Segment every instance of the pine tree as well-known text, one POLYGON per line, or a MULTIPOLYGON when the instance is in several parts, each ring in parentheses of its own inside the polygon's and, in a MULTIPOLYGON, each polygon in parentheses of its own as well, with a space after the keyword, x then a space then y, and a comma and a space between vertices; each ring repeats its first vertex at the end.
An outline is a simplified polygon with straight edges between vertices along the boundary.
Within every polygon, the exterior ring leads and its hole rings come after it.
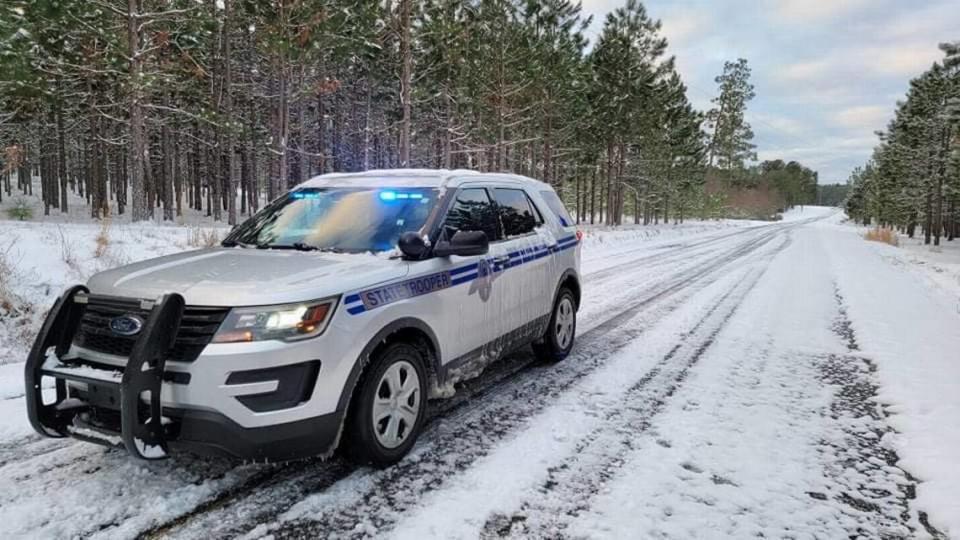
POLYGON ((5 149, 0 184, 32 193, 31 170, 37 170, 46 211, 65 211, 69 195, 84 197, 94 218, 126 212, 134 219, 174 219, 189 209, 235 224, 293 185, 315 174, 397 166, 458 167, 517 172, 550 181, 581 218, 618 223, 628 211, 648 221, 683 215, 702 203, 703 117, 688 104, 685 87, 674 69, 658 24, 636 0, 609 15, 599 40, 589 49, 584 31, 591 21, 574 0, 439 0, 341 3, 330 0, 279 0, 271 3, 242 0, 100 0, 93 2, 10 0, 0 18, 0 145, 5 149))
POLYGON ((749 81, 751 72, 746 59, 741 58, 734 62, 725 62, 723 73, 714 80, 719 85, 719 95, 711 101, 717 106, 707 113, 707 122, 712 132, 709 148, 708 162, 711 167, 716 163, 718 167, 725 170, 742 169, 745 161, 755 159, 754 146, 751 142, 753 135, 750 125, 744 120, 748 102, 755 97, 754 88, 749 81))
POLYGON ((958 230, 958 203, 960 199, 960 169, 957 165, 957 149, 958 103, 960 99, 959 46, 955 44, 940 45, 946 54, 945 62, 936 64, 920 76, 912 80, 905 100, 899 103, 894 118, 880 135, 881 143, 875 150, 869 166, 851 176, 852 187, 847 206, 849 212, 866 223, 872 222, 878 225, 899 227, 912 238, 918 226, 922 229, 925 243, 938 245, 944 235, 949 241, 956 237, 958 230))

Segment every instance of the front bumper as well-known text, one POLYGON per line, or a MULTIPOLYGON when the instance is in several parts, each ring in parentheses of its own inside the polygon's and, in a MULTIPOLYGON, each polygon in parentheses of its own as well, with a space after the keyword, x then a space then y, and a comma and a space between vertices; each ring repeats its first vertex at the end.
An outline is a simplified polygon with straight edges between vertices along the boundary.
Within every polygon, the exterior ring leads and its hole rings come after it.
POLYGON ((212 370, 166 370, 166 358, 177 332, 184 301, 178 294, 167 295, 155 304, 124 366, 96 363, 70 349, 83 309, 84 286, 68 289, 51 310, 27 360, 25 373, 29 416, 33 427, 43 435, 54 437, 69 436, 111 446, 121 446, 137 457, 152 459, 166 456, 171 449, 251 460, 287 460, 328 453, 335 447, 342 418, 341 408, 331 407, 324 415, 305 405, 314 391, 321 366, 318 360, 299 361, 295 354, 291 364, 243 371, 244 361, 232 365, 240 369, 207 381, 212 370), (210 403, 193 404, 176 398, 178 393, 187 398, 187 387, 195 395, 228 400, 226 410, 219 410, 210 403), (54 401, 45 403, 41 382, 44 377, 56 380, 54 401), (231 406, 243 411, 240 422, 231 406))
POLYGON ((164 414, 171 418, 174 428, 169 444, 174 451, 182 450, 197 454, 240 459, 247 461, 282 461, 327 455, 335 449, 341 425, 342 414, 332 413, 302 420, 258 428, 244 428, 218 412, 186 409, 164 409, 164 414))

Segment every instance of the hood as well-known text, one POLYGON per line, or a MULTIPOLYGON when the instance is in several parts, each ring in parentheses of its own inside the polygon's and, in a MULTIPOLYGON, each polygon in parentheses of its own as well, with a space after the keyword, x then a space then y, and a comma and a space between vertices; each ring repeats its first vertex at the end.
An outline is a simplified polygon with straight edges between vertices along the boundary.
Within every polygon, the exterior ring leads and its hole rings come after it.
POLYGON ((96 274, 88 280, 88 286, 93 294, 152 299, 169 292, 176 292, 184 296, 187 305, 204 306, 250 306, 289 303, 326 297, 402 277, 408 272, 409 264, 403 260, 383 258, 370 254, 343 254, 234 248, 214 248, 176 254, 143 261, 96 274))

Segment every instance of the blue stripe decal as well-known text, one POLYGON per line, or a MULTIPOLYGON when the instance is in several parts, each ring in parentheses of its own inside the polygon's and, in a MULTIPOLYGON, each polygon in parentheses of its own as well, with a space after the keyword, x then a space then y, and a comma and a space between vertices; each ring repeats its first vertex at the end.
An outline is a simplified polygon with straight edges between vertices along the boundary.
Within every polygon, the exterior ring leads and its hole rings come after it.
MULTIPOLYGON (((396 301, 427 294, 450 287, 456 286, 474 281, 483 273, 480 263, 471 263, 445 271, 416 277, 347 295, 344 300, 348 314, 356 315, 396 301)), ((579 242, 577 236, 573 235, 559 240, 554 246, 541 245, 508 253, 509 261, 502 264, 491 264, 490 269, 494 272, 500 272, 576 246, 579 242)))
POLYGON ((450 270, 450 275, 457 275, 466 272, 478 269, 478 263, 473 263, 471 264, 456 268, 450 270))
POLYGON ((455 286, 460 284, 469 282, 474 280, 478 277, 478 273, 472 273, 456 278, 452 279, 451 286, 455 286))

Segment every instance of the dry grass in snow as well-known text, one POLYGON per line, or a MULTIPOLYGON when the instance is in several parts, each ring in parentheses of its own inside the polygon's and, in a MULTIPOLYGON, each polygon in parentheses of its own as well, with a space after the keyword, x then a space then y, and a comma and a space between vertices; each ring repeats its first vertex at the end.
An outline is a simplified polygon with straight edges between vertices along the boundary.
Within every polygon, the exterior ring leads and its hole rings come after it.
POLYGON ((218 246, 221 240, 221 236, 219 231, 215 229, 206 229, 199 227, 193 227, 191 231, 188 243, 189 247, 208 248, 218 246))
POLYGON ((877 227, 867 231, 864 236, 866 240, 885 243, 894 246, 899 246, 899 239, 897 234, 893 229, 885 227, 877 227))

